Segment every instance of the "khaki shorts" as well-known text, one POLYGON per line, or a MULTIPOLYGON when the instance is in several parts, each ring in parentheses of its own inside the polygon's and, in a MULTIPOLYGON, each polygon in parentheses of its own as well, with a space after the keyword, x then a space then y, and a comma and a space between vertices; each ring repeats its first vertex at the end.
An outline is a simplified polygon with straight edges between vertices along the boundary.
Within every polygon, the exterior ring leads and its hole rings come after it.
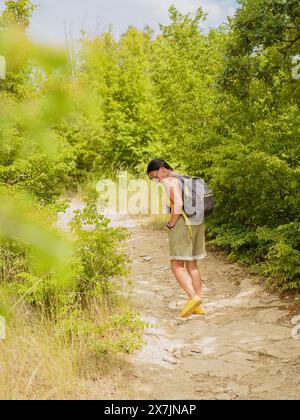
POLYGON ((191 225, 192 231, 192 238, 191 238, 189 230, 184 218, 180 216, 174 228, 168 230, 169 247, 170 255, 170 260, 186 260, 191 261, 195 260, 204 259, 207 255, 205 248, 205 221, 201 224, 195 225, 191 225))

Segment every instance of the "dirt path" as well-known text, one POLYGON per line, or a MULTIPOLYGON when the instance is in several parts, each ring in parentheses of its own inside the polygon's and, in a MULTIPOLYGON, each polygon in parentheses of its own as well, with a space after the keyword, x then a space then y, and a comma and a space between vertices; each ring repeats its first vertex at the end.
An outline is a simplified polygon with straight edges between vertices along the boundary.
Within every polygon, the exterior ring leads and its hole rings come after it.
MULTIPOLYGON (((222 254, 208 249, 208 257, 198 265, 205 281, 204 290, 204 304, 206 316, 192 316, 185 320, 178 318, 179 307, 186 299, 169 268, 167 232, 154 229, 144 224, 142 219, 133 219, 108 213, 112 226, 126 226, 130 233, 126 246, 127 252, 132 260, 132 272, 131 277, 134 281, 132 300, 133 307, 140 313, 142 319, 151 323, 145 334, 146 346, 128 358, 123 368, 127 385, 126 398, 131 399, 272 399, 300 399, 300 340, 292 339, 292 332, 296 334, 300 321, 298 316, 296 328, 291 322, 295 315, 289 298, 281 301, 276 295, 264 290, 257 278, 246 273, 244 269, 237 264, 229 264, 222 254)), ((71 215, 72 209, 84 207, 76 196, 71 202, 71 210, 59 221, 64 228, 71 215)))
POLYGON ((186 320, 178 319, 179 305, 186 299, 169 269, 167 233, 163 231, 154 230, 149 227, 139 225, 129 228, 131 235, 128 241, 127 251, 133 261, 133 269, 132 276, 135 281, 135 287, 132 299, 134 307, 139 311, 143 319, 154 324, 145 333, 146 346, 130 358, 131 363, 130 376, 130 398, 139 399, 300 399, 300 341, 292 338, 292 305, 267 292, 258 284, 256 279, 245 272, 239 265, 228 263, 220 253, 209 251, 207 259, 199 265, 205 281, 205 290, 204 306, 207 312, 205 316, 194 315, 186 320))

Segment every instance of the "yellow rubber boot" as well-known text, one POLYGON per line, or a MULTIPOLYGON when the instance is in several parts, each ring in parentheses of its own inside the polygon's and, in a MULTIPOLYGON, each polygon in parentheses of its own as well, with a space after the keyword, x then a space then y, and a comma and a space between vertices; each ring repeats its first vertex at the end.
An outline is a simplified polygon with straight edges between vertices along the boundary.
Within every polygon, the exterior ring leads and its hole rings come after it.
POLYGON ((193 299, 188 300, 179 316, 184 318, 187 317, 192 314, 197 307, 201 304, 201 300, 199 296, 196 295, 193 299))
MULTIPOLYGON (((200 305, 195 308, 192 313, 193 314, 200 315, 204 315, 206 313, 204 309, 201 305, 202 302, 200 302, 200 305)), ((182 311, 184 307, 185 306, 182 306, 182 311)))
POLYGON ((199 306, 195 308, 193 312, 193 314, 202 315, 206 314, 205 313, 205 310, 201 307, 199 306))

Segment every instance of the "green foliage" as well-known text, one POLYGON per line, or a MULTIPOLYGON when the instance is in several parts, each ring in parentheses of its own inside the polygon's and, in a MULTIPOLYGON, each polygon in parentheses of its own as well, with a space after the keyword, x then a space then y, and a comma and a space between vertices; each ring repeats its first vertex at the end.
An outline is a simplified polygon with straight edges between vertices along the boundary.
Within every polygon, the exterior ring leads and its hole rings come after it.
POLYGON ((102 215, 99 215, 95 204, 92 201, 87 203, 87 206, 82 210, 75 211, 75 215, 73 219, 70 223, 72 230, 76 236, 76 255, 78 259, 77 265, 81 267, 78 279, 79 289, 78 291, 80 299, 85 300, 86 296, 95 291, 103 296, 109 298, 114 290, 114 285, 113 281, 116 276, 128 274, 127 259, 126 255, 118 251, 118 243, 128 237, 125 228, 112 228, 108 226, 109 220, 102 215))
POLYGON ((143 324, 136 315, 130 312, 122 313, 120 298, 117 294, 119 277, 128 274, 129 268, 127 257, 119 249, 120 243, 127 236, 124 229, 115 229, 108 226, 109 221, 99 214, 95 206, 96 190, 89 194, 87 206, 82 212, 78 211, 72 222, 70 235, 63 234, 54 226, 58 211, 66 210, 67 204, 59 199, 68 187, 76 187, 103 166, 102 140, 105 136, 101 125, 102 99, 96 95, 89 96, 89 85, 86 81, 73 78, 66 51, 35 45, 28 40, 26 33, 34 6, 27 0, 6 1, 6 8, 0 19, 0 52, 6 59, 8 72, 5 79, 0 81, 0 288, 1 299, 0 313, 7 318, 23 305, 27 312, 52 320, 54 331, 70 338, 73 344, 77 340, 88 340, 90 348, 96 355, 117 351, 131 351, 140 344, 143 324), (102 316, 98 319, 92 312, 92 307, 102 316))
POLYGON ((210 223, 212 235, 217 243, 228 246, 232 253, 251 263, 259 263, 263 273, 271 277, 273 283, 285 289, 299 289, 299 250, 299 221, 300 186, 299 157, 299 125, 300 121, 299 82, 292 77, 292 56, 298 52, 299 42, 299 1, 257 1, 243 1, 234 19, 230 21, 224 66, 217 83, 225 100, 221 107, 223 118, 216 128, 226 134, 226 140, 206 152, 207 159, 212 163, 209 173, 218 196, 219 210, 210 223))
POLYGON ((128 260, 118 247, 127 234, 124 230, 111 228, 107 219, 98 213, 93 200, 88 200, 86 209, 77 212, 71 225, 72 239, 64 238, 51 228, 58 210, 57 200, 66 189, 105 176, 114 177, 119 170, 126 169, 135 174, 144 172, 148 161, 154 157, 162 157, 184 172, 204 177, 215 192, 217 203, 216 213, 208 220, 208 235, 213 243, 227 250, 231 257, 254 265, 276 285, 285 289, 298 289, 300 285, 300 255, 299 232, 300 82, 292 78, 291 57, 299 52, 299 5, 297 1, 241 1, 235 17, 229 20, 228 25, 204 34, 202 26, 205 14, 201 7, 193 14, 181 14, 173 5, 169 10, 171 23, 161 27, 161 34, 153 39, 150 28, 140 31, 132 27, 117 41, 109 31, 91 40, 83 39, 77 67, 71 68, 66 52, 34 45, 25 37, 33 7, 29 0, 6 1, 6 9, 0 20, 0 53, 7 57, 8 73, 6 80, 0 81, 0 223, 0 279, 17 298, 17 302, 29 304, 54 317, 69 331, 78 329, 78 336, 90 339, 96 353, 105 353, 108 348, 130 351, 136 344, 134 333, 139 327, 131 315, 112 315, 106 325, 91 319, 88 308, 92 301, 111 312, 117 306, 116 292, 119 277, 128 274, 128 260), (95 338, 101 334, 107 338, 101 342, 95 338))
MULTIPOLYGON (((116 229, 108 227, 109 220, 98 214, 92 199, 82 211, 77 211, 75 216, 71 223, 74 238, 73 243, 73 253, 67 258, 61 254, 65 271, 67 266, 72 274, 67 284, 59 275, 59 264, 50 270, 46 270, 46 266, 40 267, 42 271, 37 271, 30 256, 32 252, 32 246, 25 241, 5 240, 0 243, 0 283, 5 286, 5 290, 14 296, 16 300, 13 307, 9 311, 22 305, 30 305, 44 315, 56 321, 58 332, 71 339, 73 343, 77 341, 86 340, 90 351, 99 356, 107 353, 122 352, 131 352, 142 344, 142 335, 144 324, 135 313, 129 312, 107 316, 105 312, 119 311, 120 302, 116 295, 116 291, 121 287, 116 278, 128 274, 129 267, 126 255, 119 250, 119 243, 127 236, 124 229, 116 229), (96 310, 95 319, 92 314, 96 310)), ((51 248, 51 243, 44 238, 41 244, 51 248)), ((34 234, 30 230, 28 240, 34 241, 34 234)), ((38 261, 41 262, 41 256, 39 255, 38 261)))
POLYGON ((66 182, 69 186, 74 185, 75 187, 86 182, 91 177, 96 177, 96 175, 100 173, 102 167, 103 157, 101 154, 101 150, 103 139, 103 133, 100 126, 92 122, 86 117, 81 115, 73 115, 61 124, 57 129, 58 134, 65 139, 72 148, 72 159, 74 162, 74 170, 69 172, 69 180, 66 182))
MULTIPOLYGON (((291 60, 292 56, 299 53, 300 38, 299 19, 300 6, 297 0, 284 1, 278 0, 267 1, 263 0, 246 0, 241 2, 241 6, 236 13, 235 18, 230 21, 230 32, 231 42, 227 45, 226 64, 222 80, 222 85, 243 99, 249 94, 249 86, 254 78, 266 84, 272 89, 276 86, 276 76, 284 77, 284 73, 291 73, 291 60)), ((299 102, 299 84, 287 79, 285 88, 289 90, 290 97, 299 102)))
POLYGON ((72 337, 72 340, 83 340, 88 343, 89 350, 99 356, 115 353, 131 353, 143 344, 143 339, 142 334, 145 328, 145 323, 139 318, 138 314, 131 312, 126 312, 121 315, 115 314, 110 316, 106 321, 102 323, 98 320, 92 320, 86 317, 82 311, 73 311, 71 315, 66 319, 62 321, 61 325, 65 333, 72 337))
POLYGON ((267 241, 269 245, 266 257, 266 265, 262 268, 266 274, 270 275, 273 283, 278 284, 284 289, 299 289, 300 285, 300 222, 292 222, 288 224, 278 226, 277 229, 269 229, 265 227, 258 229, 257 234, 259 241, 267 241))
POLYGON ((0 242, 0 279, 1 283, 5 284, 10 283, 22 272, 24 272, 29 269, 29 262, 26 258, 26 251, 25 247, 22 247, 21 244, 15 241, 6 239, 0 242))
POLYGON ((205 178, 214 190, 217 201, 217 210, 208 223, 208 235, 215 243, 227 249, 233 257, 260 267, 266 275, 273 276, 277 284, 286 288, 295 288, 299 279, 298 243, 292 242, 289 236, 280 239, 276 234, 282 227, 299 222, 299 155, 299 126, 300 122, 299 81, 292 79, 292 56, 298 52, 299 40, 299 6, 297 1, 256 1, 241 1, 234 18, 229 19, 228 25, 204 34, 202 27, 205 14, 201 7, 193 14, 181 14, 173 5, 169 10, 171 24, 161 27, 161 34, 152 40, 149 30, 139 32, 131 26, 118 42, 108 32, 95 39, 83 41, 78 77, 82 90, 88 89, 93 99, 94 109, 88 113, 82 109, 63 129, 69 142, 76 151, 77 175, 82 180, 89 173, 110 175, 121 169, 143 172, 150 158, 162 156, 176 169, 205 178), (275 236, 267 240, 261 235, 262 229, 267 229, 275 236))
POLYGON ((82 65, 80 69, 80 75, 82 79, 99 97, 98 101, 102 106, 102 140, 97 151, 102 158, 101 167, 107 174, 121 168, 136 171, 140 163, 144 160, 145 156, 150 156, 160 142, 162 123, 153 92, 153 84, 150 76, 151 66, 151 40, 148 32, 139 32, 133 27, 129 27, 127 32, 123 35, 117 44, 110 33, 106 33, 92 41, 84 41, 82 51, 82 65))
POLYGON ((33 217, 31 214, 32 208, 25 208, 23 199, 22 217, 14 206, 15 204, 10 196, 10 205, 6 210, 6 219, 2 210, 1 215, 1 220, 5 225, 5 231, 2 227, 3 239, 0 244, 1 275, 0 281, 8 286, 9 290, 23 302, 27 302, 41 309, 44 313, 48 313, 56 317, 63 311, 75 304, 79 304, 83 308, 91 298, 97 296, 114 301, 115 285, 112 280, 118 276, 127 274, 129 269, 126 256, 118 250, 118 244, 127 236, 123 228, 117 229, 108 227, 109 220, 98 214, 96 207, 90 202, 83 211, 78 211, 71 224, 75 238, 70 245, 66 238, 60 237, 56 231, 51 232, 49 228, 50 219, 48 213, 37 208, 33 217))
POLYGON ((207 36, 202 34, 201 24, 205 16, 201 8, 197 10, 194 16, 181 14, 172 6, 170 12, 171 24, 167 26, 161 26, 162 34, 154 41, 153 76, 155 83, 155 91, 164 121, 164 137, 166 145, 165 154, 169 161, 175 165, 180 163, 182 167, 191 170, 195 173, 199 172, 201 153, 206 148, 206 138, 211 125, 214 121, 218 97, 214 88, 214 80, 222 62, 220 51, 225 40, 225 36, 222 32, 210 31, 207 36))
POLYGON ((6 28, 10 26, 15 25, 24 30, 24 31, 28 29, 32 15, 37 6, 33 4, 31 0, 5 0, 5 9, 2 14, 0 18, 0 30, 6 28))
POLYGON ((44 209, 39 203, 23 192, 17 192, 13 189, 1 191, 0 217, 1 223, 0 237, 1 283, 5 285, 7 289, 15 295, 20 303, 29 302, 38 307, 44 312, 49 312, 54 316, 63 307, 74 287, 74 274, 70 263, 74 252, 72 242, 53 227, 54 216, 51 211, 56 207, 44 209))
POLYGON ((12 48, 17 44, 22 50, 22 44, 26 46, 24 53, 27 61, 31 58, 35 60, 37 68, 46 68, 49 73, 47 79, 36 89, 34 80, 28 80, 21 83, 17 82, 12 86, 22 86, 29 94, 21 97, 13 93, 14 87, 11 91, 6 89, 6 83, 9 78, 0 82, 0 91, 3 87, 3 92, 0 96, 0 101, 4 106, 0 106, 0 184, 16 187, 20 190, 25 190, 38 197, 42 203, 51 203, 62 193, 76 167, 75 154, 67 140, 55 130, 57 124, 69 115, 73 110, 75 106, 69 85, 59 72, 64 72, 63 59, 60 52, 48 51, 48 62, 41 53, 42 48, 36 48, 25 39, 25 34, 16 37, 10 31, 9 35, 4 31, 0 36, 0 51, 5 44, 7 50, 5 54, 9 57, 18 56, 12 48))
MULTIPOLYGON (((68 338, 75 344, 85 341, 90 352, 98 357, 108 353, 131 352, 142 344, 142 333, 145 326, 136 313, 120 311, 120 299, 115 293, 121 287, 117 279, 128 274, 129 267, 126 255, 119 250, 119 244, 126 236, 125 230, 107 227, 109 220, 98 214, 92 196, 83 211, 77 211, 72 223, 72 254, 67 255, 58 240, 50 237, 49 227, 43 233, 45 237, 41 235, 41 209, 36 208, 35 213, 39 213, 33 218, 31 228, 25 229, 24 220, 22 224, 10 214, 12 220, 6 219, 7 230, 11 235, 11 239, 1 239, 0 244, 0 291, 14 297, 14 304, 7 307, 3 297, 0 313, 8 318, 13 311, 23 305, 32 307, 40 314, 55 321, 55 332, 68 338), (35 254, 33 247, 40 247, 35 254), (35 229, 39 224, 39 236, 35 229), (55 263, 50 260, 55 258, 55 263)), ((56 214, 57 209, 48 207, 47 212, 43 211, 43 218, 46 226, 56 214)), ((31 218, 22 209, 23 218, 31 218)), ((67 243, 67 238, 62 239, 67 243)))
POLYGON ((7 92, 18 98, 22 98, 28 94, 26 83, 29 77, 30 71, 26 57, 26 53, 28 49, 28 44, 25 35, 25 33, 29 26, 32 14, 36 7, 30 0, 5 0, 5 8, 0 18, 0 53, 6 58, 7 74, 5 80, 2 80, 0 84, 0 92, 7 92))

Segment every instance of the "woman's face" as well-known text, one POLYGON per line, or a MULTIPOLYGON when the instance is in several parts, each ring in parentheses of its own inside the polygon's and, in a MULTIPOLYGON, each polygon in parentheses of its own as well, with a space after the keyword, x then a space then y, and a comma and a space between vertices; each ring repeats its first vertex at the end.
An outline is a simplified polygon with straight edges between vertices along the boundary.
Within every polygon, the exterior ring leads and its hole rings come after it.
POLYGON ((163 167, 161 167, 155 171, 149 172, 148 176, 153 180, 156 181, 160 182, 165 178, 167 177, 169 172, 168 169, 167 169, 162 166, 163 167))

